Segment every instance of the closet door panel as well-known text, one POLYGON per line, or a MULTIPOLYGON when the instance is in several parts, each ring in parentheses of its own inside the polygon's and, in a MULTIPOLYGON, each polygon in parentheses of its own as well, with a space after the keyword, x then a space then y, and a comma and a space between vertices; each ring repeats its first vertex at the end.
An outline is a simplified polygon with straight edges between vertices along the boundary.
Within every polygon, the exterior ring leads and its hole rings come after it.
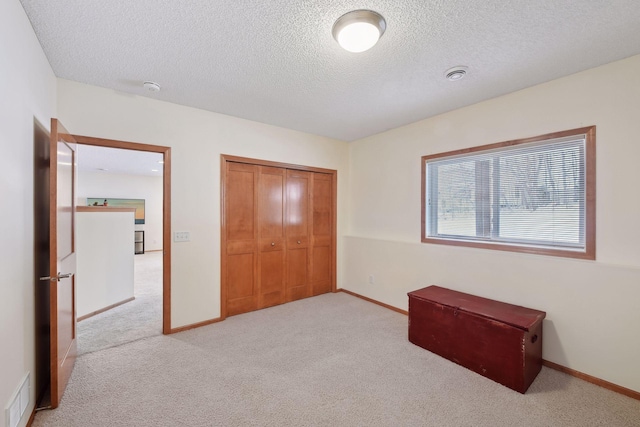
POLYGON ((285 287, 285 183, 286 169, 260 166, 258 193, 258 218, 259 240, 259 308, 263 308, 284 303, 286 294, 285 287))
POLYGON ((315 173, 313 175, 314 180, 313 185, 313 235, 317 237, 320 236, 331 237, 332 219, 332 185, 331 176, 327 174, 315 173))
POLYGON ((280 168, 260 167, 258 203, 259 205, 259 226, 261 238, 277 237, 281 238, 284 237, 284 192, 285 170, 280 168))
POLYGON ((308 259, 309 257, 307 248, 288 250, 287 301, 293 301, 311 296, 311 290, 308 283, 308 259))
POLYGON ((226 178, 225 205, 226 213, 225 218, 227 222, 227 242, 238 240, 254 240, 256 236, 255 224, 256 204, 255 195, 256 197, 257 167, 252 165, 229 163, 226 178))
POLYGON ((332 255, 332 251, 330 247, 313 247, 312 266, 312 278, 311 282, 312 286, 312 295, 318 295, 332 291, 332 281, 331 277, 332 265, 331 261, 332 255))
POLYGON ((324 247, 314 247, 312 264, 313 272, 312 276, 313 290, 313 295, 317 295, 319 294, 331 292, 331 248, 327 246, 324 247))
POLYGON ((230 286, 229 293, 229 299, 235 299, 251 297, 254 292, 254 281, 253 270, 254 256, 251 252, 250 254, 233 255, 228 257, 229 272, 227 278, 230 286))
POLYGON ((332 277, 331 273, 332 269, 332 215, 333 187, 331 174, 313 173, 312 196, 312 242, 311 276, 312 294, 317 295, 330 292, 332 288, 332 277))
POLYGON ((284 303, 284 297, 285 295, 283 286, 284 279, 283 251, 261 252, 260 259, 260 286, 260 293, 262 298, 260 306, 262 308, 284 303))
POLYGON ((311 296, 311 288, 309 278, 310 265, 309 248, 310 218, 310 200, 311 173, 292 170, 287 170, 286 193, 286 210, 287 214, 286 221, 287 253, 287 302, 311 296))
POLYGON ((287 170, 287 236, 292 237, 308 237, 309 229, 309 200, 310 182, 311 174, 307 172, 303 172, 291 170, 287 170))
POLYGON ((228 295, 227 308, 230 315, 242 313, 257 309, 257 304, 254 271, 254 253, 246 254, 228 256, 227 261, 227 275, 228 295))
POLYGON ((226 249, 226 294, 227 314, 232 315, 252 311, 258 308, 257 269, 257 194, 258 166, 228 162, 225 179, 225 193, 226 249))
POLYGON ((227 243, 227 255, 236 255, 246 253, 254 253, 255 249, 255 242, 252 240, 248 241, 232 241, 227 243))

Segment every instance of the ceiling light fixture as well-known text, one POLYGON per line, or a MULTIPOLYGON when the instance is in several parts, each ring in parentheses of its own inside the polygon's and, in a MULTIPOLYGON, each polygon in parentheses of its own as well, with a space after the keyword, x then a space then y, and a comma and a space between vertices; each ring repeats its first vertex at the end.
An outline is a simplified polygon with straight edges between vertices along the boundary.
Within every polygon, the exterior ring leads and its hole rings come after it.
POLYGON ((152 92, 159 92, 161 88, 160 85, 154 82, 149 81, 145 81, 143 84, 143 86, 147 91, 152 92))
POLYGON ((384 33, 386 29, 386 23, 383 17, 379 13, 369 10, 356 10, 347 13, 338 18, 333 26, 332 33, 336 41, 347 51, 356 53, 363 52, 373 47, 384 33))
POLYGON ((469 67, 463 66, 457 66, 452 68, 451 68, 445 72, 445 77, 450 81, 456 81, 462 79, 466 75, 468 68, 469 67))

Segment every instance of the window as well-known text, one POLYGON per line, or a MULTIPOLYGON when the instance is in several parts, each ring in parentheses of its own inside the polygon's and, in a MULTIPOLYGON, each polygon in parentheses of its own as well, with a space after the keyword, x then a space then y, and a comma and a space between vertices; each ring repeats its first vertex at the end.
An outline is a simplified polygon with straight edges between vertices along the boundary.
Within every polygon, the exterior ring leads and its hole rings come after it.
POLYGON ((595 126, 505 142, 422 157, 422 242, 427 243, 449 244, 588 259, 595 259, 595 126))

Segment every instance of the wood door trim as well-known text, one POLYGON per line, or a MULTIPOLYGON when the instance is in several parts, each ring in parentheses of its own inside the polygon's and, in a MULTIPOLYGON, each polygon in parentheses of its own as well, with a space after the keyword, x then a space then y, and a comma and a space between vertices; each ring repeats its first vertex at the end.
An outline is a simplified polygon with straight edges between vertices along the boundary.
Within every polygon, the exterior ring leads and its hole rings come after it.
POLYGON ((220 320, 226 319, 227 315, 227 287, 226 278, 227 274, 226 249, 226 225, 225 210, 226 168, 227 162, 232 162, 241 163, 311 172, 322 173, 331 175, 332 189, 332 227, 331 234, 332 238, 331 247, 332 254, 331 267, 331 286, 332 292, 336 292, 337 286, 337 170, 314 167, 256 159, 220 154, 220 180, 221 184, 220 193, 220 252, 221 266, 220 289, 220 320))
POLYGON ((79 144, 131 150, 153 152, 163 154, 164 159, 163 170, 163 310, 163 334, 168 334, 172 333, 171 324, 171 147, 108 139, 78 135, 72 135, 79 144))
POLYGON ((220 155, 224 162, 233 162, 272 167, 295 170, 301 171, 314 172, 330 174, 337 174, 336 170, 293 164, 257 159, 240 157, 222 154, 220 155))
POLYGON ((84 145, 100 146, 103 147, 125 149, 137 151, 145 151, 150 152, 165 153, 166 151, 170 151, 170 147, 150 144, 133 142, 128 141, 114 140, 103 138, 78 135, 73 135, 77 142, 84 145))
POLYGON ((335 293, 337 288, 337 171, 331 174, 332 196, 332 221, 331 240, 332 238, 331 247, 332 256, 331 265, 331 288, 333 293, 335 293))
POLYGON ((226 209, 225 203, 226 199, 226 191, 227 161, 224 155, 221 155, 220 160, 220 180, 221 184, 220 191, 220 254, 221 264, 220 268, 221 272, 220 289, 220 320, 226 319, 227 315, 227 285, 225 279, 227 275, 227 259, 226 252, 227 248, 226 229, 226 217, 225 213, 226 209))

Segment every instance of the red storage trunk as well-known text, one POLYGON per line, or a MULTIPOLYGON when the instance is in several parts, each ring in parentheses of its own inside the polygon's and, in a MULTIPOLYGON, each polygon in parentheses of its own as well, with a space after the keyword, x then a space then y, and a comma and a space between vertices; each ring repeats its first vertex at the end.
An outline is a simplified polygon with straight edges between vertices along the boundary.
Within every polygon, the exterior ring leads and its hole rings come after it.
POLYGON ((525 393, 541 369, 542 357, 542 323, 547 313, 540 311, 521 307, 435 286, 431 286, 409 293, 409 340, 415 344, 521 393, 525 393))

